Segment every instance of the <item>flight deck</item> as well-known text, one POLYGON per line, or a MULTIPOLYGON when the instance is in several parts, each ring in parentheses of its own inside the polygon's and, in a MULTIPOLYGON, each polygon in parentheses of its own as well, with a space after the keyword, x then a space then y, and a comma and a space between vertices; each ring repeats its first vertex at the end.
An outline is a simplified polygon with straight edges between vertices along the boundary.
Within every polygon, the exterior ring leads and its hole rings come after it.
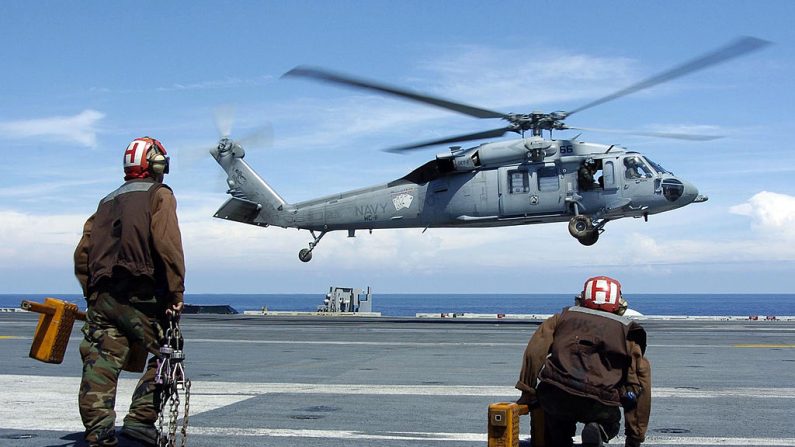
MULTIPOLYGON (((524 347, 540 321, 345 317, 276 317, 241 315, 187 315, 183 317, 187 374, 192 382, 187 446, 486 446, 487 407, 490 403, 515 400, 520 394, 513 387, 517 379, 524 347)), ((710 446, 795 446, 792 418, 795 402, 795 321, 689 320, 654 320, 641 321, 648 333, 654 388, 650 425, 645 445, 710 446)), ((63 364, 44 364, 28 357, 37 316, 27 312, 0 313, 0 388, 3 396, 0 408, 0 447, 82 446, 82 427, 76 405, 81 366, 79 356, 80 324, 75 324, 63 364)), ((124 372, 117 401, 117 424, 121 423, 138 375, 124 372)), ((529 445, 530 422, 523 416, 521 428, 523 445, 529 445)), ((621 436, 610 445, 624 445, 621 436)))

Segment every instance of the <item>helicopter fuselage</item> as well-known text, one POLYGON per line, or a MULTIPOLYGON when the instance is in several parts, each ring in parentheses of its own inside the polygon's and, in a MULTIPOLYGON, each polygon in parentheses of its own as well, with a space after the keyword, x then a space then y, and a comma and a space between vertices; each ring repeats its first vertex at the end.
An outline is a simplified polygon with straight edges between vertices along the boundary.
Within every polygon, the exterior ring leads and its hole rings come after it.
POLYGON ((693 185, 675 176, 641 154, 627 151, 624 147, 555 139, 531 138, 484 144, 468 149, 453 148, 450 153, 442 154, 403 177, 391 182, 293 204, 287 203, 242 160, 244 153, 241 147, 231 142, 226 149, 222 144, 212 154, 228 174, 229 192, 233 197, 216 213, 216 217, 262 226, 272 225, 322 232, 345 230, 352 236, 356 231, 395 228, 492 227, 569 221, 571 233, 585 245, 594 243, 606 222, 624 217, 646 217, 704 200, 693 185), (581 168, 587 164, 592 167, 591 177, 582 178, 581 168), (584 225, 578 234, 571 226, 578 218, 584 225))

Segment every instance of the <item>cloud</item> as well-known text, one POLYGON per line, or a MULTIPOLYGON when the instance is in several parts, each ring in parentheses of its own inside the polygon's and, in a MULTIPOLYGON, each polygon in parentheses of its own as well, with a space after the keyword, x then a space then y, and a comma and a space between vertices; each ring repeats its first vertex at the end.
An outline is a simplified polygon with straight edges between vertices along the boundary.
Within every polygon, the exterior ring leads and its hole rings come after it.
POLYGON ((273 81, 274 77, 270 75, 265 75, 246 79, 242 78, 230 77, 222 80, 212 80, 189 83, 175 83, 170 86, 164 87, 158 87, 156 91, 179 91, 200 90, 219 89, 232 88, 244 86, 256 86, 268 83, 273 81))
MULTIPOLYGON (((509 49, 470 45, 450 49, 443 55, 423 63, 421 67, 430 72, 435 83, 434 91, 459 100, 473 101, 486 107, 535 106, 542 104, 551 104, 553 108, 560 108, 565 101, 598 97, 627 85, 636 77, 635 63, 631 59, 616 57, 601 57, 583 54, 571 53, 565 50, 543 50, 523 48, 509 49)), ((531 110, 516 110, 525 113, 531 110)))
POLYGON ((26 139, 31 138, 41 138, 69 143, 77 143, 89 147, 96 147, 96 124, 106 115, 95 110, 88 109, 76 115, 70 116, 58 116, 54 117, 0 122, 0 131, 8 138, 26 139))
POLYGON ((769 235, 775 237, 785 237, 789 239, 795 239, 795 196, 765 191, 756 194, 744 203, 733 206, 728 210, 733 214, 747 216, 752 219, 752 229, 764 235, 769 235))
POLYGON ((80 238, 83 225, 88 216, 69 214, 39 215, 8 210, 0 210, 0 266, 6 268, 23 266, 36 269, 46 266, 56 266, 71 265, 73 252, 80 238))
MULTIPOLYGON (((298 250, 306 247, 311 238, 308 232, 273 227, 263 228, 212 218, 219 203, 181 196, 179 218, 188 270, 187 285, 192 293, 290 290, 308 292, 329 282, 363 280, 401 290, 400 281, 411 279, 414 291, 435 290, 438 284, 453 284, 452 288, 459 291, 483 291, 497 284, 502 292, 520 292, 532 281, 554 288, 547 280, 565 272, 591 273, 612 272, 617 275, 641 272, 644 277, 666 278, 678 271, 704 265, 719 265, 723 268, 747 270, 747 263, 795 261, 795 244, 780 243, 780 239, 748 237, 726 240, 719 236, 687 239, 666 236, 664 228, 651 227, 641 233, 631 222, 619 227, 619 223, 601 238, 596 248, 581 246, 567 234, 565 223, 512 227, 465 229, 428 229, 424 234, 421 228, 367 231, 359 231, 352 240, 342 231, 329 233, 318 246, 310 263, 304 264, 297 259, 298 250), (494 278, 514 278, 505 284, 494 278)), ((7 290, 37 289, 9 272, 50 272, 39 288, 77 287, 72 274, 72 255, 87 215, 69 214, 35 214, 0 209, 0 270, 6 271, 7 290)))
POLYGON ((42 198, 40 197, 62 193, 68 189, 85 191, 85 187, 105 183, 104 179, 81 179, 79 180, 73 180, 51 181, 39 183, 31 183, 22 188, 16 185, 5 187, 0 187, 0 198, 11 198, 15 199, 24 198, 42 198))

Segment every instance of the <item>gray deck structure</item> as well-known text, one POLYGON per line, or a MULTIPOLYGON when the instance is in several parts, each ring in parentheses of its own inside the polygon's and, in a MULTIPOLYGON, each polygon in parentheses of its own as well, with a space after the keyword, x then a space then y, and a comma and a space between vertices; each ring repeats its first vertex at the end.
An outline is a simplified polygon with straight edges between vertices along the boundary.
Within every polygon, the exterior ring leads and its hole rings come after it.
MULTIPOLYGON (((186 368, 193 385, 188 446, 473 446, 486 444, 486 412, 488 403, 516 399, 519 393, 514 389, 524 348, 538 323, 525 321, 427 320, 408 318, 284 317, 193 315, 184 317, 182 327, 186 337, 186 368)), ((795 410, 795 321, 660 321, 643 321, 649 335, 648 355, 653 365, 654 400, 647 445, 703 446, 708 445, 795 446, 792 415, 795 410)), ((83 446, 76 399, 81 367, 77 350, 81 336, 77 324, 63 365, 42 364, 27 357, 37 315, 22 313, 0 313, 0 447, 83 446)), ((120 423, 137 375, 123 372, 118 404, 120 423)), ((522 421, 523 437, 529 436, 528 422, 522 421)), ((624 445, 621 438, 610 445, 624 445)))

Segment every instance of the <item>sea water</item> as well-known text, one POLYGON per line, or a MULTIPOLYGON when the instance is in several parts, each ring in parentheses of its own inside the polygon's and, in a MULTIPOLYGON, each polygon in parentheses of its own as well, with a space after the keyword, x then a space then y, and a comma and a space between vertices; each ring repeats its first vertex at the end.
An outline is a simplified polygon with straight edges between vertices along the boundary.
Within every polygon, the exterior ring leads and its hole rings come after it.
MULTIPOLYGON (((574 294, 374 294, 372 296, 373 310, 385 316, 414 316, 418 313, 551 314, 573 303, 574 294)), ((645 315, 692 316, 742 316, 795 315, 795 294, 633 294, 625 296, 631 308, 645 315)), ((219 304, 230 305, 238 311, 267 309, 273 311, 315 311, 323 302, 326 293, 312 294, 186 294, 185 303, 198 305, 219 304)), ((20 301, 24 299, 41 302, 44 297, 49 296, 77 303, 80 308, 86 307, 82 296, 73 294, 2 294, 0 298, 0 308, 19 307, 20 301)))

